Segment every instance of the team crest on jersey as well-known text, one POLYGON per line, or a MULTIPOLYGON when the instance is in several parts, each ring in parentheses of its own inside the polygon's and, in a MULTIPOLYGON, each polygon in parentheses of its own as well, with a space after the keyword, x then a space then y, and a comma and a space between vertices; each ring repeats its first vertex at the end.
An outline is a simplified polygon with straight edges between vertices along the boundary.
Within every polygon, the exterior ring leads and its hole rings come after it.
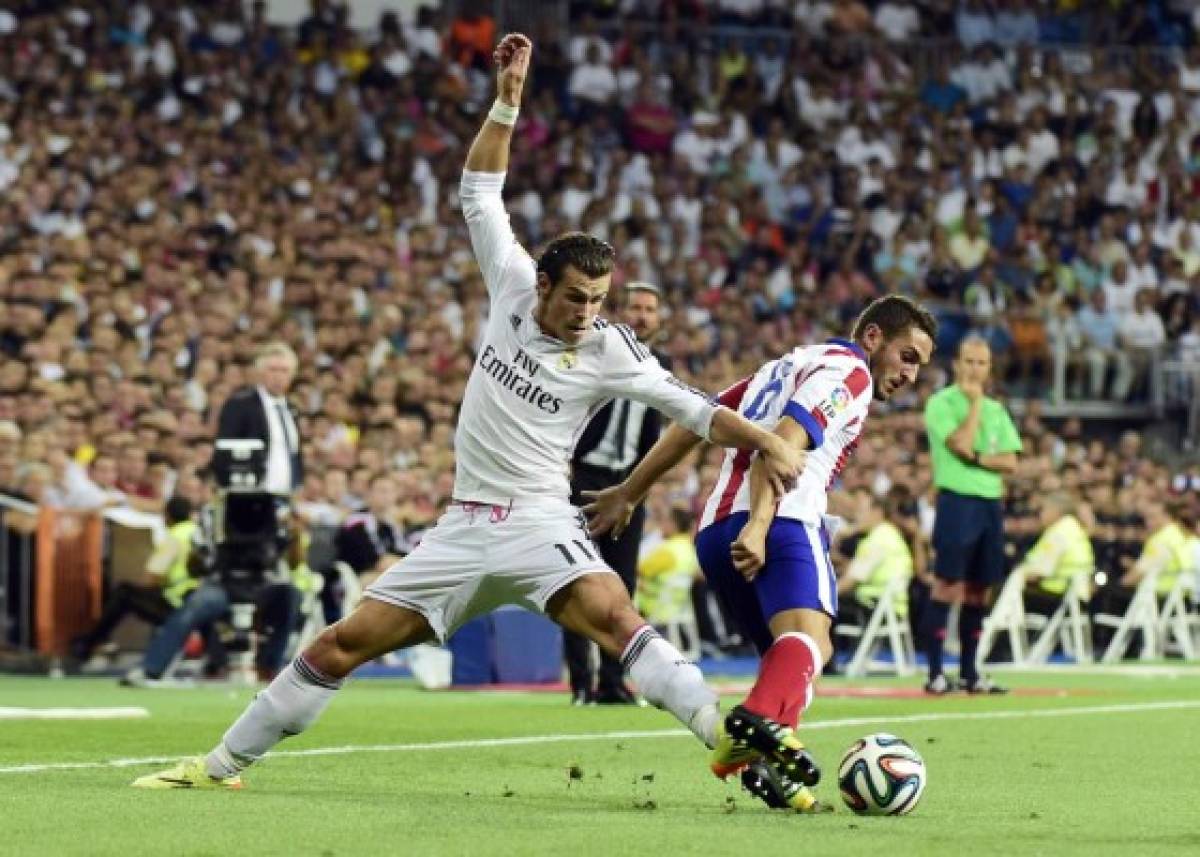
POLYGON ((566 370, 574 369, 578 362, 578 357, 576 352, 572 350, 567 350, 561 355, 558 361, 559 368, 566 370))
POLYGON ((516 330, 520 327, 522 320, 519 316, 514 314, 510 316, 510 321, 514 330, 516 330))

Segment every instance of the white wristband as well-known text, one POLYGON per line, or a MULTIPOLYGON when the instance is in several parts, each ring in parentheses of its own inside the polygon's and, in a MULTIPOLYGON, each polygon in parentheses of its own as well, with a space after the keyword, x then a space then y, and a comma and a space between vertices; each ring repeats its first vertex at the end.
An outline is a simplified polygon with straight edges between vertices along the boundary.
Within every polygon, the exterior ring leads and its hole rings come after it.
POLYGON ((519 112, 519 108, 504 103, 497 99, 494 102, 489 112, 488 117, 491 121, 508 126, 515 126, 519 112))

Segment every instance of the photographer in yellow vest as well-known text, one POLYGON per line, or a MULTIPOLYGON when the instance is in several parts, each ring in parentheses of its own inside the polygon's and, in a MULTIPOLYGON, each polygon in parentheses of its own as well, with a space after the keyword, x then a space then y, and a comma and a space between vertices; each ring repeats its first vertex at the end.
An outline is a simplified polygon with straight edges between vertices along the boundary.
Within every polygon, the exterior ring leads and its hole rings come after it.
POLYGON ((154 627, 161 625, 172 612, 182 605, 188 594, 198 586, 198 581, 188 572, 188 560, 192 550, 192 538, 197 526, 192 519, 193 506, 189 500, 176 496, 168 501, 165 508, 166 536, 157 544, 138 583, 121 582, 114 588, 105 604, 99 621, 89 632, 71 640, 70 655, 80 661, 86 661, 96 648, 107 642, 113 631, 127 615, 133 614, 154 627))
POLYGON ((694 581, 701 574, 692 535, 695 518, 685 506, 673 506, 662 515, 663 541, 639 560, 636 602, 646 619, 656 627, 666 626, 683 618, 692 610, 691 592, 694 581))
POLYGON ((1073 578, 1077 575, 1090 575, 1094 568, 1095 560, 1089 533, 1081 519, 1079 505, 1075 498, 1065 492, 1056 492, 1042 498, 1040 510, 1041 535, 1015 570, 1025 575, 1024 607, 1026 611, 1050 616, 1057 610, 1073 578))
MULTIPOLYGON (((1092 601, 1092 614, 1124 615, 1138 586, 1147 575, 1156 575, 1155 590, 1160 603, 1173 588, 1179 575, 1190 568, 1192 547, 1189 534, 1176 518, 1175 511, 1165 501, 1152 499, 1142 504, 1142 513, 1147 535, 1143 548, 1136 562, 1115 581, 1098 591, 1092 601)), ((1099 651, 1106 647, 1113 633, 1111 628, 1093 623, 1095 648, 1099 651)))
MULTIPOLYGON (((891 491, 881 502, 867 489, 861 488, 853 492, 858 515, 847 534, 864 533, 855 549, 851 562, 839 576, 837 586, 839 601, 838 622, 862 627, 866 625, 881 596, 894 577, 900 577, 907 582, 913 576, 914 558, 907 538, 897 523, 904 515, 900 506, 912 498, 908 491, 891 491)), ((907 615, 907 585, 898 594, 894 603, 899 616, 907 615)))

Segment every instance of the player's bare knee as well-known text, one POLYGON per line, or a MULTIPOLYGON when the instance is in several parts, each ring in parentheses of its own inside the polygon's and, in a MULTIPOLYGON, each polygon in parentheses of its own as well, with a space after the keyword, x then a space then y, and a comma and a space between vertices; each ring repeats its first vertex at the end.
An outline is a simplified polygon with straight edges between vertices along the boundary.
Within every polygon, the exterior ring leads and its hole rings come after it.
POLYGON ((972 582, 963 584, 963 592, 962 601, 964 605, 975 607, 986 607, 989 601, 990 587, 985 584, 972 582))
POLYGON ((965 587, 963 581, 954 581, 937 578, 933 587, 932 596, 935 600, 942 601, 946 603, 961 603, 964 597, 965 587))
POLYGON ((818 650, 820 654, 822 666, 830 661, 834 650, 828 633, 812 636, 817 644, 818 650))
POLYGON ((356 635, 348 633, 343 622, 339 622, 324 629, 312 642, 304 653, 305 659, 314 667, 330 677, 338 679, 343 678, 366 659, 361 655, 362 647, 356 639, 356 635))

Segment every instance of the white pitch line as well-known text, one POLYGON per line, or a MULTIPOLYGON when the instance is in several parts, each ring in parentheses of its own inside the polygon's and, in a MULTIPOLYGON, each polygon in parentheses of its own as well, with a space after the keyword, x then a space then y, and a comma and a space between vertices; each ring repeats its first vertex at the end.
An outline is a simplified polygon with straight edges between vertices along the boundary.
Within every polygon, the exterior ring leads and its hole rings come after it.
POLYGON ((149 716, 149 711, 142 707, 78 708, 63 707, 53 708, 0 707, 0 720, 96 720, 145 718, 149 716))
MULTIPOLYGON (((350 745, 268 753, 269 757, 278 758, 456 749, 471 749, 552 743, 692 737, 692 732, 680 729, 667 730, 625 731, 598 733, 545 735, 400 744, 364 745, 350 745)), ((1200 708, 1200 700, 1181 700, 1147 703, 1118 704, 1097 706, 1012 710, 984 712, 947 712, 894 716, 861 717, 803 723, 803 731, 832 729, 879 724, 888 725, 912 723, 1072 716, 1077 715, 1131 713, 1200 708)), ((31 764, 0 767, 0 774, 37 773, 51 771, 133 767, 179 761, 180 756, 153 756, 102 761, 31 764)))

